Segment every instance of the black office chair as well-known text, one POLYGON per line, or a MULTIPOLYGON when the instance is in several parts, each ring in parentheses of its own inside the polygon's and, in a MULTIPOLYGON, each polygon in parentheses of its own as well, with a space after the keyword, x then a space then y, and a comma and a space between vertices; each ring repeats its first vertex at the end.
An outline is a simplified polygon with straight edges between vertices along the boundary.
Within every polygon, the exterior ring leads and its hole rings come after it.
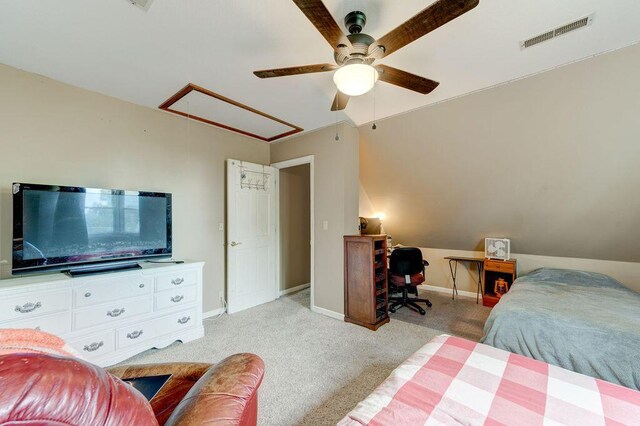
POLYGON ((427 261, 422 259, 422 253, 419 248, 411 247, 402 247, 394 250, 391 254, 388 275, 388 279, 390 290, 402 291, 402 297, 389 297, 389 301, 393 301, 388 310, 394 314, 397 308, 406 306, 418 312, 423 316, 427 312, 415 302, 424 302, 429 308, 433 304, 427 299, 422 299, 418 298, 417 286, 425 281, 425 267, 429 265, 427 261), (415 294, 416 298, 408 298, 409 293, 415 294))

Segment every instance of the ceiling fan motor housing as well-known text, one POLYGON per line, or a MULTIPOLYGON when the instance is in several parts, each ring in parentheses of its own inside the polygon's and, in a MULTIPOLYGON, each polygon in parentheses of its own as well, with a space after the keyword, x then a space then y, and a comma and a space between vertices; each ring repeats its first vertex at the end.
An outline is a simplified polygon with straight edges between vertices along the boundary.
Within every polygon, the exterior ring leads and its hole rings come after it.
POLYGON ((345 51, 335 51, 334 56, 335 60, 338 65, 343 65, 349 60, 355 58, 361 59, 363 63, 370 64, 376 59, 367 57, 369 45, 375 42, 375 39, 369 35, 364 33, 358 33, 356 34, 350 34, 346 36, 352 44, 353 48, 350 54, 345 51))
POLYGON ((347 36, 353 47, 352 51, 348 53, 344 51, 335 51, 334 56, 335 60, 338 65, 343 65, 356 58, 359 59, 359 63, 371 64, 376 59, 367 57, 369 46, 376 41, 375 39, 369 35, 361 32, 366 23, 366 16, 363 12, 357 11, 353 11, 345 16, 344 22, 350 33, 347 36))
POLYGON ((360 33, 366 24, 366 16, 363 12, 359 11, 353 11, 345 16, 344 22, 349 31, 350 34, 356 34, 360 33))

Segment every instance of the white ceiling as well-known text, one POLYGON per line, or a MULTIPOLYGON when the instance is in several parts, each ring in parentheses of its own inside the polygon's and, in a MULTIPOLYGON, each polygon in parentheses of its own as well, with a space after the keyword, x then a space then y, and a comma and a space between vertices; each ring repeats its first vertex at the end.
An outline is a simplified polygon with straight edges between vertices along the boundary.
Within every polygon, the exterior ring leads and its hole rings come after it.
MULTIPOLYGON (((147 13, 123 0, 0 0, 0 62, 138 104, 155 108, 189 82, 199 85, 309 130, 335 123, 336 115, 329 110, 335 91, 331 72, 262 80, 252 74, 253 70, 298 65, 333 62, 332 49, 290 0, 155 0, 147 13)), ((476 8, 381 61, 386 64, 439 81, 441 85, 428 96, 379 82, 375 90, 377 118, 387 117, 545 70, 640 41, 640 0, 481 0, 476 8), (520 50, 518 42, 592 13, 596 13, 593 25, 525 50, 520 50)), ((324 0, 327 6, 341 26, 345 14, 354 9, 363 10, 369 19, 364 32, 378 38, 429 5, 433 0, 324 0)), ((338 120, 349 119, 359 125, 373 120, 373 92, 350 100, 347 110, 338 114, 338 120)))

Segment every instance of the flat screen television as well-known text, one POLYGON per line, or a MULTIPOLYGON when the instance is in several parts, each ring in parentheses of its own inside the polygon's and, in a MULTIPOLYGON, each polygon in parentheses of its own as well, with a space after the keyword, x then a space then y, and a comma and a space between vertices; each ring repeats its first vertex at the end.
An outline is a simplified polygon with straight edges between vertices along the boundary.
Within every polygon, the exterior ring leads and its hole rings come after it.
POLYGON ((21 183, 14 183, 12 187, 13 197, 13 243, 12 270, 13 274, 58 270, 72 274, 130 267, 138 267, 137 260, 170 257, 172 253, 172 215, 171 194, 165 193, 130 191, 21 183))

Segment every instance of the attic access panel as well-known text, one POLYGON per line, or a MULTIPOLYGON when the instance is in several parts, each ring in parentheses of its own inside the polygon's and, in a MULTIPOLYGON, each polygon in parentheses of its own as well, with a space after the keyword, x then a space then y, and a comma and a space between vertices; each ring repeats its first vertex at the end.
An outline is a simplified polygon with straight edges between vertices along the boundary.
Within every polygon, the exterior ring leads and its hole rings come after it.
POLYGON ((269 142, 301 132, 302 128, 201 87, 190 83, 158 107, 160 109, 254 138, 269 142))

